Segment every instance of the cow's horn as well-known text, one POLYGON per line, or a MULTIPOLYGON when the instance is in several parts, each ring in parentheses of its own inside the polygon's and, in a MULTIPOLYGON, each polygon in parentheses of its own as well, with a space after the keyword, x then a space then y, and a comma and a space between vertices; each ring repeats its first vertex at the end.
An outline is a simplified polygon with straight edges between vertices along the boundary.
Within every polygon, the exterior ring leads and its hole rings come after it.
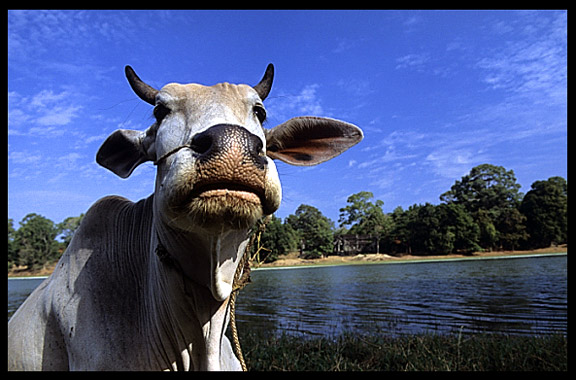
POLYGON ((145 83, 139 78, 131 67, 127 65, 125 68, 125 73, 131 87, 136 94, 143 100, 152 105, 155 105, 156 101, 155 99, 157 94, 159 91, 145 83))
POLYGON ((267 97, 271 89, 274 75, 274 66, 270 63, 267 67, 266 71, 262 79, 258 84, 253 87, 263 101, 267 97))

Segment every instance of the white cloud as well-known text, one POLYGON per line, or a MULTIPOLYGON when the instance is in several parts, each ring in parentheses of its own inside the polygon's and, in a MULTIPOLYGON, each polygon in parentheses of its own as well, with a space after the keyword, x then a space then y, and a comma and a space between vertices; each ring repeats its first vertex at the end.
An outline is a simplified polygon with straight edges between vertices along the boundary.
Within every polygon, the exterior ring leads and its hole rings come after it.
POLYGON ((405 55, 396 59, 397 64, 395 68, 398 69, 402 69, 411 68, 419 70, 423 68, 425 64, 429 62, 430 58, 429 54, 425 53, 418 54, 411 54, 405 55))
POLYGON ((75 95, 69 91, 55 92, 51 90, 42 90, 28 99, 15 92, 9 92, 9 103, 8 118, 9 134, 14 135, 23 135, 51 137, 62 135, 65 131, 58 127, 68 125, 74 118, 78 117, 78 113, 83 107, 75 102, 75 95), (27 133, 20 129, 25 126, 30 127, 27 133))
POLYGON ((297 116, 327 116, 321 104, 321 100, 318 96, 317 91, 320 86, 317 84, 308 84, 296 95, 291 95, 285 93, 269 98, 267 107, 268 115, 277 120, 285 121, 287 119, 297 116))
POLYGON ((498 28, 502 38, 508 38, 509 42, 504 49, 489 52, 479 59, 475 66, 483 71, 483 80, 491 89, 504 90, 509 93, 537 103, 556 104, 565 104, 567 95, 567 19, 565 13, 560 13, 554 18, 543 17, 537 20, 528 19, 527 22, 505 28, 498 28))
POLYGON ((19 164, 25 164, 29 165, 36 164, 42 160, 42 156, 37 153, 31 153, 27 151, 13 151, 8 154, 8 158, 12 163, 19 164))
POLYGON ((371 156, 376 156, 376 158, 358 164, 358 169, 363 169, 375 167, 379 167, 383 164, 389 163, 402 160, 405 160, 417 157, 417 154, 401 154, 397 153, 395 146, 389 146, 384 153, 379 152, 371 156))
POLYGON ((11 130, 14 134, 18 134, 18 131, 13 127, 18 127, 26 124, 32 117, 21 109, 13 109, 9 108, 8 113, 8 125, 13 128, 11 130))
POLYGON ((59 93, 55 93, 51 90, 43 90, 33 96, 29 104, 30 107, 40 109, 44 109, 49 106, 63 102, 65 99, 70 97, 70 94, 66 91, 59 93))
POLYGON ((317 97, 316 92, 319 86, 318 84, 313 84, 305 87, 301 92, 294 100, 295 107, 301 112, 306 113, 312 115, 319 115, 323 113, 323 109, 318 98, 317 97))
POLYGON ((78 111, 82 109, 82 106, 76 105, 70 105, 68 106, 55 106, 52 108, 43 110, 44 115, 37 118, 36 121, 39 125, 46 126, 61 126, 69 124, 72 120, 78 116, 78 111))
POLYGON ((365 97, 375 92, 372 88, 371 82, 367 80, 360 79, 346 78, 341 78, 337 83, 338 86, 351 95, 355 97, 365 97))
POLYGON ((480 154, 480 152, 472 148, 450 149, 435 150, 426 156, 425 161, 431 165, 435 173, 449 179, 457 179, 464 175, 473 167, 488 161, 488 157, 484 155, 480 154))
POLYGON ((337 47, 333 50, 333 53, 342 53, 348 50, 353 48, 356 44, 356 42, 350 39, 346 38, 339 38, 337 47))
MULTIPOLYGON (((102 38, 109 42, 135 39, 134 19, 129 12, 97 12, 81 10, 9 10, 8 15, 8 54, 9 60, 26 61, 37 58, 45 53, 51 48, 57 48, 62 51, 67 50, 72 51, 90 44, 102 38), (58 45, 53 45, 56 40, 58 45)), ((45 67, 50 63, 39 60, 39 64, 45 67)))
POLYGON ((73 152, 66 155, 60 157, 56 160, 58 161, 57 166, 64 169, 76 169, 78 165, 78 160, 86 156, 83 155, 78 153, 73 152))
POLYGON ((65 130, 59 127, 53 126, 45 127, 41 126, 43 127, 31 127, 26 135, 32 137, 56 137, 64 135, 66 132, 65 130))

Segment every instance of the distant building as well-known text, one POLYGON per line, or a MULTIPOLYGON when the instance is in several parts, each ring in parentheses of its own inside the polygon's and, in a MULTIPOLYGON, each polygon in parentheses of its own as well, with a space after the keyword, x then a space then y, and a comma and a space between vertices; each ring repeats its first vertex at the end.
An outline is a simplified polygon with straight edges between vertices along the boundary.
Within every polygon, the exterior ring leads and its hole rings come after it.
POLYGON ((366 235, 346 234, 344 235, 337 235, 334 239, 334 254, 342 256, 353 255, 364 253, 379 253, 379 246, 378 242, 379 238, 378 236, 366 235))

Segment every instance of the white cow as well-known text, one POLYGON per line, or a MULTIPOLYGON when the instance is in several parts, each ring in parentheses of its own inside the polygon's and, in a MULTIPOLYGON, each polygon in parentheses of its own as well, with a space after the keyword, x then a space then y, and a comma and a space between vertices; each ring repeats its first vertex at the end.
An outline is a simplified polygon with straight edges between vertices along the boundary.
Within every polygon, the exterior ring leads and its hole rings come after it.
POLYGON ((273 158, 295 165, 315 165, 336 156, 360 141, 364 135, 356 126, 333 119, 313 117, 294 118, 271 129, 262 129, 266 113, 263 103, 271 88, 274 68, 269 65, 262 80, 255 87, 222 83, 209 87, 196 84, 168 84, 159 91, 142 82, 130 67, 125 67, 129 83, 140 98, 154 106, 155 123, 145 131, 117 130, 103 143, 96 156, 98 163, 125 179, 139 164, 151 160, 157 167, 155 193, 136 203, 118 196, 104 197, 91 206, 52 275, 33 292, 8 323, 8 366, 14 370, 239 370, 240 366, 225 335, 233 276, 247 244, 250 229, 258 219, 277 210, 281 200, 281 188, 273 158))

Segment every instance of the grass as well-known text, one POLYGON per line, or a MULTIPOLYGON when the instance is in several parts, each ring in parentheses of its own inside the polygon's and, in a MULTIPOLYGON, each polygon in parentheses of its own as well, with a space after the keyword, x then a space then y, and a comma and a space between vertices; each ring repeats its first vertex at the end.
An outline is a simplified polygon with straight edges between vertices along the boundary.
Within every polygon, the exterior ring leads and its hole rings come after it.
POLYGON ((496 334, 484 334, 467 336, 453 335, 409 335, 397 337, 375 336, 355 336, 351 334, 344 334, 334 339, 324 338, 301 338, 289 335, 276 336, 259 332, 250 332, 240 336, 242 346, 249 371, 567 371, 567 337, 561 335, 539 336, 515 336, 496 334))

